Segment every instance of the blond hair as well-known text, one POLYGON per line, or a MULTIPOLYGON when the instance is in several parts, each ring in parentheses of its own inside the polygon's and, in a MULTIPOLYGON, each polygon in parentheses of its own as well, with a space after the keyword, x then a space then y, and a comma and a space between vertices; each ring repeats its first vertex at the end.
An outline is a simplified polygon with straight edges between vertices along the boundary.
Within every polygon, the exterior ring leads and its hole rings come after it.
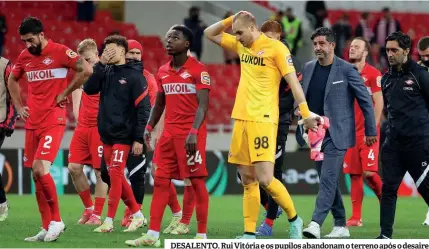
POLYGON ((81 54, 89 50, 95 50, 97 53, 98 54, 97 46, 96 42, 92 39, 88 38, 80 42, 77 48, 78 55, 79 54, 81 54))
POLYGON ((233 23, 234 22, 238 20, 243 21, 245 23, 249 23, 254 24, 256 27, 256 19, 252 13, 245 11, 241 11, 235 15, 233 19, 233 23))

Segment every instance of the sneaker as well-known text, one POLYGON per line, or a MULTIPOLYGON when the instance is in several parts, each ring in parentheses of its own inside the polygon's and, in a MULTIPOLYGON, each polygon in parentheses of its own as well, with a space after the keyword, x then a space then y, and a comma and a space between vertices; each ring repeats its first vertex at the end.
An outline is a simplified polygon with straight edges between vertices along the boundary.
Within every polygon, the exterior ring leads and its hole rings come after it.
POLYGON ((134 240, 129 240, 125 241, 125 244, 130 246, 137 247, 142 246, 161 247, 161 243, 160 240, 154 237, 147 234, 141 234, 143 235, 139 238, 134 240))
POLYGON ((144 227, 142 226, 147 226, 147 219, 144 217, 140 217, 142 218, 133 218, 132 221, 127 229, 124 230, 124 232, 131 232, 135 231, 139 228, 144 227))
POLYGON ((234 239, 256 239, 256 235, 253 235, 245 234, 241 236, 238 236, 234 239))
POLYGON ((272 233, 272 227, 265 223, 262 223, 257 229, 255 235, 258 236, 270 236, 274 235, 272 233))
POLYGON ((426 226, 429 226, 429 210, 426 215, 426 219, 425 220, 422 224, 426 226))
POLYGON ((85 224, 91 217, 94 211, 93 209, 85 209, 82 214, 80 219, 78 220, 78 224, 85 224))
POLYGON ((44 239, 47 233, 47 230, 46 230, 42 228, 42 229, 39 233, 34 236, 25 238, 24 241, 31 242, 35 242, 44 241, 44 239))
POLYGON ((94 232, 103 233, 108 233, 113 232, 113 224, 112 224, 108 222, 104 222, 103 224, 95 229, 94 228, 94 232))
POLYGON ((5 203, 1 204, 0 205, 0 222, 2 222, 6 220, 8 216, 8 205, 6 201, 5 203))
POLYGON ((124 212, 124 216, 121 222, 121 226, 124 227, 128 227, 131 222, 132 218, 133 218, 130 210, 127 206, 124 212))
POLYGON ((171 219, 171 220, 168 226, 163 232, 165 234, 170 234, 173 229, 178 225, 182 217, 180 216, 173 216, 171 219))
POLYGON ((327 238, 346 238, 350 237, 349 229, 346 227, 334 226, 333 230, 327 235, 324 236, 327 238))
POLYGON ((56 241, 59 237, 64 231, 65 229, 65 225, 62 221, 60 222, 51 221, 46 235, 44 239, 44 242, 49 242, 56 241))
POLYGON ((384 235, 380 235, 375 239, 392 239, 384 235))
POLYGON ((102 219, 93 214, 85 224, 86 225, 96 225, 100 226, 102 224, 101 220, 102 219))
POLYGON ((179 235, 188 234, 190 231, 190 226, 183 223, 181 223, 179 222, 170 233, 171 234, 175 235, 179 235))
POLYGON ((194 238, 194 239, 201 240, 207 239, 208 238, 200 235, 196 235, 194 238))
MULTIPOLYGON (((302 239, 303 229, 303 220, 298 216, 296 220, 292 222, 290 222, 290 230, 289 235, 290 239, 302 239)), ((319 231, 320 233, 320 230, 319 231)))
POLYGON ((320 225, 317 223, 313 221, 311 221, 307 228, 306 227, 303 231, 303 235, 307 238, 318 239, 320 239, 320 225))
POLYGON ((359 227, 363 226, 362 220, 361 219, 357 219, 351 218, 346 222, 346 226, 349 227, 359 227))

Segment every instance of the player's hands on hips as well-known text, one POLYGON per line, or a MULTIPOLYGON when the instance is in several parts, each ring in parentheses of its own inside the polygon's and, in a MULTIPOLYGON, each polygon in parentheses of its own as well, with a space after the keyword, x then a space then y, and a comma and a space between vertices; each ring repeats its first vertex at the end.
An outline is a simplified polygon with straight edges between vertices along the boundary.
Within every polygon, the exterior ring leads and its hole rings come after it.
POLYGON ((371 146, 376 143, 378 139, 377 136, 365 136, 364 139, 364 141, 367 146, 371 146))
POLYGON ((17 112, 21 119, 25 121, 29 116, 29 110, 30 110, 28 106, 22 106, 24 107, 17 108, 17 112))
POLYGON ((187 154, 188 155, 195 155, 196 152, 197 136, 196 134, 189 134, 186 140, 185 146, 187 154))
POLYGON ((114 49, 110 48, 106 48, 103 52, 100 60, 103 65, 109 64, 107 63, 116 55, 116 51, 114 49))
POLYGON ((144 141, 148 151, 151 151, 152 150, 151 143, 151 132, 146 129, 145 129, 143 137, 144 141))
POLYGON ((136 155, 141 155, 143 152, 143 144, 140 143, 136 141, 133 143, 132 150, 131 152, 135 155, 138 156, 136 155))

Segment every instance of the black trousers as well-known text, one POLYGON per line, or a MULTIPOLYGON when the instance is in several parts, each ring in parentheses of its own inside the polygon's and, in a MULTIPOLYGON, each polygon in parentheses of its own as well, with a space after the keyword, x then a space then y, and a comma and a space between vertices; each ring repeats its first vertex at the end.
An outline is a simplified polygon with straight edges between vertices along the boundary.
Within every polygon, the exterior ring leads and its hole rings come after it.
POLYGON ((413 144, 408 141, 406 147, 403 142, 391 140, 387 137, 382 148, 381 154, 382 158, 382 176, 383 180, 382 195, 380 206, 380 220, 381 234, 390 238, 392 238, 396 207, 397 197, 397 192, 402 181, 407 171, 408 171, 415 183, 419 192, 427 204, 429 205, 429 148, 429 139, 421 139, 411 147, 409 144, 413 144))
MULTIPOLYGON (((145 189, 145 176, 147 168, 148 161, 145 155, 136 156, 130 153, 127 160, 127 168, 128 174, 127 176, 131 184, 134 196, 138 204, 142 204, 144 199, 145 189)), ((102 158, 101 163, 101 176, 103 181, 110 186, 110 179, 107 166, 105 162, 104 158, 102 158)))
MULTIPOLYGON (((1 171, 0 174, 0 204, 6 202, 6 195, 3 184, 2 180, 1 171)), ((0 148, 1 148, 5 138, 5 133, 3 129, 0 129, 0 148)))

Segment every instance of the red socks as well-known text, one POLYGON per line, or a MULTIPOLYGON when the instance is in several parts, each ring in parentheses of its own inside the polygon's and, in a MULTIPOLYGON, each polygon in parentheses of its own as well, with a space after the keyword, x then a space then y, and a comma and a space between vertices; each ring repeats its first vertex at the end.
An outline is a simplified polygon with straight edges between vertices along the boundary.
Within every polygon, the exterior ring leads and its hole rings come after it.
POLYGON ((266 218, 264 223, 271 227, 273 227, 274 221, 273 219, 266 218))
POLYGON ((91 208, 93 206, 93 202, 92 201, 90 189, 86 189, 88 190, 83 191, 79 193, 78 193, 81 199, 83 204, 84 204, 85 208, 91 208))
POLYGON ((206 187, 204 178, 191 178, 191 180, 192 186, 195 192, 197 202, 196 203, 196 214, 198 226, 198 230, 197 233, 207 234, 207 230, 208 209, 209 205, 209 195, 206 187))
POLYGON ((35 180, 35 189, 36 198, 38 206, 42 221, 42 225, 45 230, 49 230, 48 229, 51 219, 51 214, 50 207, 47 201, 43 192, 42 186, 39 180, 35 180))
POLYGON ((109 190, 108 207, 107 217, 114 219, 112 218, 114 218, 117 211, 117 210, 122 193, 122 181, 124 177, 123 172, 120 167, 116 166, 118 167, 111 167, 109 173, 111 185, 109 190))
POLYGON ((380 177, 377 172, 374 172, 370 175, 365 177, 365 178, 367 181, 368 186, 372 189, 380 201, 381 200, 382 186, 382 181, 380 177))
POLYGON ((49 172, 48 174, 41 176, 38 180, 40 183, 42 187, 43 193, 49 206, 52 218, 52 220, 57 222, 61 222, 60 212, 59 211, 58 198, 57 196, 55 182, 49 172))
POLYGON ((354 174, 350 175, 351 179, 351 190, 352 212, 352 218, 360 220, 362 216, 362 205, 364 193, 363 186, 363 176, 354 174))
POLYGON ((155 231, 159 232, 161 228, 161 224, 164 212, 167 205, 170 200, 166 198, 162 198, 171 190, 170 186, 174 184, 170 180, 166 178, 162 178, 155 176, 154 179, 154 183, 153 196, 150 209, 150 222, 149 229, 155 231))
POLYGON ((101 197, 95 197, 95 204, 94 211, 94 215, 99 216, 103 215, 102 214, 105 201, 105 198, 101 197))
POLYGON ((178 201, 176 189, 173 183, 171 183, 169 189, 169 194, 168 205, 170 208, 173 214, 178 213, 182 210, 181 209, 180 205, 178 201))
POLYGON ((183 213, 182 218, 180 222, 184 224, 189 225, 193 212, 195 204, 195 192, 192 186, 185 186, 184 189, 183 208, 183 213))
POLYGON ((125 177, 126 176, 123 176, 122 185, 122 191, 121 198, 127 207, 130 209, 132 215, 133 214, 134 214, 140 210, 140 206, 138 205, 136 201, 131 187, 128 183, 125 177))

